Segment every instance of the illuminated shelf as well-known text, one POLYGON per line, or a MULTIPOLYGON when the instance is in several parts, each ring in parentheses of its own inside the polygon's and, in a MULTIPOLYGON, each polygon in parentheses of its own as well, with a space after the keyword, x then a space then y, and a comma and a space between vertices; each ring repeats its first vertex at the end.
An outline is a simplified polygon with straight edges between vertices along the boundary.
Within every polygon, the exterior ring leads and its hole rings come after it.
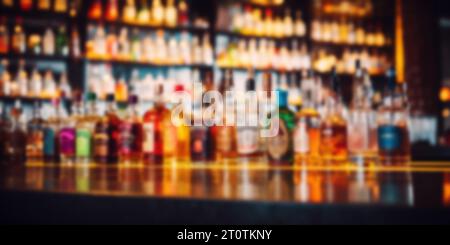
MULTIPOLYGON (((19 101, 23 103, 27 103, 44 102, 49 103, 53 100, 49 98, 30 97, 16 96, 0 96, 0 101, 8 103, 14 103, 15 101, 19 101)), ((64 101, 68 101, 67 99, 63 99, 64 101)))
POLYGON ((364 49, 373 50, 377 50, 389 52, 393 51, 393 46, 389 45, 381 46, 371 46, 363 44, 356 44, 336 43, 332 42, 316 41, 313 40, 312 43, 313 47, 323 48, 328 49, 357 49, 361 50, 364 49))
POLYGON ((145 62, 133 61, 127 61, 113 60, 105 59, 89 58, 85 58, 85 61, 92 64, 110 64, 113 66, 120 66, 131 67, 150 68, 178 68, 205 69, 212 69, 212 66, 207 65, 195 64, 157 64, 145 62))
POLYGON ((5 54, 0 54, 0 59, 14 60, 22 60, 22 59, 27 61, 30 60, 39 61, 60 62, 66 62, 72 60, 78 60, 81 58, 70 57, 72 56, 52 55, 48 55, 40 54, 42 55, 28 54, 16 54, 9 52, 11 53, 5 54))
POLYGON ((282 41, 299 41, 306 42, 307 40, 308 39, 304 36, 300 37, 295 36, 283 37, 263 36, 259 35, 249 35, 235 32, 227 31, 217 31, 215 36, 224 36, 237 39, 255 39, 259 40, 261 39, 272 40, 281 42, 282 41))
MULTIPOLYGON (((263 72, 282 73, 286 73, 301 72, 301 70, 294 69, 294 70, 279 69, 273 68, 258 68, 250 67, 253 71, 258 72, 263 72)), ((218 69, 223 70, 228 70, 243 71, 241 72, 247 71, 250 69, 245 67, 226 66, 217 66, 218 69)))
POLYGON ((208 28, 196 27, 189 26, 185 27, 174 27, 160 26, 144 25, 128 23, 124 23, 119 21, 114 21, 94 20, 88 20, 88 24, 97 25, 103 25, 109 27, 114 27, 117 29, 124 28, 133 29, 137 29, 143 31, 153 31, 162 30, 167 32, 176 33, 186 32, 191 33, 198 33, 200 34, 208 32, 209 30, 208 28))

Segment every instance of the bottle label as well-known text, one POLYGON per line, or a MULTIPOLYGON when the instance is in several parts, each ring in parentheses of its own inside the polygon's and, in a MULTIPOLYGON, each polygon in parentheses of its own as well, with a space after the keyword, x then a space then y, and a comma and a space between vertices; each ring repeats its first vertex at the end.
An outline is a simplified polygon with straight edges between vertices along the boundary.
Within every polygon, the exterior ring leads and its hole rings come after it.
POLYGON ((259 144, 258 134, 259 132, 257 128, 244 128, 246 129, 239 130, 238 139, 238 152, 241 154, 249 154, 256 153, 258 150, 258 142, 259 144))
POLYGON ((154 153, 155 149, 155 127, 154 123, 146 123, 143 125, 144 129, 145 139, 143 148, 145 153, 154 153))
POLYGON ((71 155, 75 154, 75 138, 76 136, 75 129, 71 128, 65 128, 61 130, 60 135, 60 149, 61 153, 67 155, 71 155))
POLYGON ((273 137, 268 139, 268 152, 270 157, 276 160, 280 160, 288 153, 289 149, 289 132, 284 121, 280 119, 279 122, 279 131, 277 135, 273 137))
POLYGON ((44 131, 44 155, 49 156, 54 156, 55 154, 55 132, 53 129, 49 128, 45 128, 44 131))
POLYGON ((401 132, 399 128, 395 126, 380 126, 378 130, 378 136, 379 146, 380 150, 385 151, 394 151, 400 148, 401 140, 401 132))
POLYGON ((107 157, 108 155, 108 135, 105 133, 98 133, 94 135, 94 150, 95 156, 100 157, 107 157))
POLYGON ((300 154, 306 154, 310 151, 309 142, 310 141, 309 137, 306 123, 304 120, 300 120, 297 126, 297 128, 295 132, 295 143, 294 141, 295 147, 295 153, 300 154))
POLYGON ((85 129, 79 129, 78 131, 77 129, 76 140, 76 156, 81 157, 90 157, 91 153, 91 133, 89 130, 85 129))

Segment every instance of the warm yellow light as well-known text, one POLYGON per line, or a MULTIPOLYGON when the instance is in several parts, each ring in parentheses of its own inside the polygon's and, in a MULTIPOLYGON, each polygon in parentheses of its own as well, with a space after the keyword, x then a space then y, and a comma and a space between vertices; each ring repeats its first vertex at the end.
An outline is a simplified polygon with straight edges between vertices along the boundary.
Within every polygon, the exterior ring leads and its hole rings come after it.
POLYGON ((447 87, 443 88, 442 88, 440 92, 440 99, 443 103, 444 102, 450 101, 450 88, 445 88, 447 87))
POLYGON ((450 110, 448 109, 444 109, 442 113, 442 117, 445 118, 449 118, 450 116, 450 110))
POLYGON ((403 33, 404 35, 402 6, 403 2, 402 0, 397 0, 396 3, 396 18, 395 51, 396 49, 395 56, 396 64, 395 64, 397 72, 397 81, 400 82, 404 82, 405 80, 405 61, 404 42, 404 38, 403 33))

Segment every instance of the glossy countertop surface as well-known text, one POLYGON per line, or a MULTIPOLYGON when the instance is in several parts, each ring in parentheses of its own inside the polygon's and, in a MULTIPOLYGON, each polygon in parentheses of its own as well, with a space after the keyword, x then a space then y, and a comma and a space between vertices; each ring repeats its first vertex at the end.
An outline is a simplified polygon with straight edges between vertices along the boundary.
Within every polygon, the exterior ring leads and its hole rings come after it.
POLYGON ((380 167, 360 168, 349 165, 330 167, 319 166, 279 167, 271 166, 265 163, 232 162, 209 164, 195 164, 167 163, 162 166, 151 166, 129 165, 107 166, 78 164, 70 165, 49 165, 30 163, 25 166, 18 165, 2 168, 0 175, 0 192, 51 193, 66 195, 78 195, 92 197, 139 198, 185 200, 277 203, 319 205, 357 205, 411 207, 428 207, 445 208, 450 207, 450 163, 415 162, 406 167, 380 167))

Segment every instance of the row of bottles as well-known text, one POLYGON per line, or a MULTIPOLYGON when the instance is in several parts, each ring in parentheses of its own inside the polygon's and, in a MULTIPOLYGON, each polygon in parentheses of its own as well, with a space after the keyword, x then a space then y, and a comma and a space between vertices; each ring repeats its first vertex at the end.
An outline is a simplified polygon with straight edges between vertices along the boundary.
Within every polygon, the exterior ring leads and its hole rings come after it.
POLYGON ((164 6, 161 0, 152 0, 154 1, 140 0, 138 5, 135 0, 130 0, 122 1, 123 6, 119 0, 108 0, 106 6, 103 6, 101 0, 96 0, 91 3, 88 13, 88 18, 95 20, 103 19, 107 21, 119 21, 125 23, 132 24, 156 26, 168 26, 166 27, 188 26, 191 24, 188 6, 186 0, 180 0, 177 5, 175 0, 167 0, 166 6, 164 6), (150 6, 149 2, 153 2, 150 6))
POLYGON ((0 96, 15 97, 41 98, 43 99, 54 98, 62 95, 71 97, 71 88, 66 73, 61 73, 59 81, 56 81, 53 72, 49 70, 44 73, 34 68, 30 74, 28 74, 24 61, 19 61, 19 68, 16 75, 13 78, 8 69, 8 62, 4 60, 2 63, 2 71, 0 75, 0 96))
POLYGON ((271 9, 264 9, 247 5, 237 4, 229 6, 219 6, 216 27, 219 30, 224 31, 228 31, 244 35, 271 37, 279 38, 290 37, 305 37, 307 32, 305 23, 300 10, 296 10, 294 18, 291 10, 287 9, 282 13, 276 13, 271 9))
POLYGON ((86 44, 86 54, 88 58, 127 61, 166 65, 212 65, 214 61, 212 45, 208 34, 204 34, 201 41, 198 36, 191 36, 187 33, 181 33, 180 37, 167 35, 164 31, 160 30, 156 32, 144 33, 134 28, 130 34, 128 28, 121 28, 118 34, 113 28, 106 31, 103 26, 89 26, 88 31, 89 35, 89 39, 86 44))
POLYGON ((216 62, 219 67, 229 67, 244 68, 253 67, 261 69, 297 70, 310 69, 311 65, 310 55, 309 55, 306 44, 298 45, 298 42, 292 41, 291 45, 282 45, 277 47, 276 42, 263 39, 259 40, 252 39, 247 41, 243 40, 239 40, 238 42, 231 42, 218 53, 216 62))
MULTIPOLYGON (((20 125, 20 104, 11 110, 11 120, 3 124, 2 132, 8 135, 1 150, 5 160, 26 158, 22 155, 25 151, 28 161, 39 161, 73 163, 93 162, 114 164, 121 163, 133 163, 160 164, 167 160, 204 162, 241 157, 256 159, 268 158, 272 164, 342 164, 348 161, 363 166, 380 162, 387 165, 400 165, 407 164, 409 160, 408 112, 405 91, 395 82, 395 70, 389 69, 383 103, 378 107, 372 103, 373 89, 370 80, 364 79, 365 75, 361 65, 357 61, 353 84, 353 98, 351 104, 346 107, 341 95, 341 85, 335 70, 327 86, 323 87, 311 71, 302 78, 301 91, 303 103, 299 112, 296 113, 289 108, 289 92, 279 85, 274 97, 270 74, 264 74, 262 93, 244 99, 252 102, 263 103, 264 99, 276 100, 276 105, 272 104, 253 108, 247 105, 243 98, 238 98, 238 107, 228 106, 235 100, 225 100, 225 114, 220 118, 210 113, 208 100, 186 105, 181 98, 170 104, 165 104, 162 97, 164 89, 162 84, 157 84, 155 103, 142 117, 138 108, 140 102, 137 95, 129 95, 127 103, 116 103, 114 94, 107 95, 107 105, 104 115, 97 113, 96 94, 88 92, 85 105, 80 95, 73 100, 72 116, 68 116, 62 103, 56 99, 49 119, 42 119, 39 106, 35 107, 33 117, 28 123, 26 132, 20 125), (234 122, 236 114, 246 113, 246 120, 257 119, 261 113, 266 114, 269 123, 237 125, 229 122, 234 122), (272 130, 275 125, 279 125, 270 137, 262 137, 262 130, 272 130), (192 109, 179 114, 171 113, 179 107, 192 109), (274 105, 278 110, 277 116, 270 116, 274 105), (28 144, 18 145, 18 140, 25 138, 28 144), (188 112, 192 117, 185 117, 188 112), (185 120, 191 120, 189 125, 185 120), (220 120, 224 124, 217 124, 220 120)), ((227 70, 221 80, 218 91, 227 98, 232 95, 224 92, 235 90, 232 72, 227 70)), ((253 72, 249 72, 246 88, 247 93, 256 90, 255 81, 253 72)), ((202 92, 204 96, 215 87, 211 83, 205 83, 202 92)), ((186 91, 184 86, 180 84, 175 87, 176 92, 186 91)))
POLYGON ((368 71, 371 75, 379 75, 384 73, 388 68, 391 64, 391 62, 386 54, 376 51, 370 52, 366 49, 359 51, 353 51, 349 49, 344 50, 344 51, 340 57, 324 49, 319 49, 316 53, 313 63, 313 67, 316 71, 323 72, 330 72, 334 66, 339 74, 352 74, 356 72, 354 64, 358 60, 360 60, 362 64, 368 71))
MULTIPOLYGON (((137 95, 141 102, 151 102, 155 100, 154 96, 156 89, 156 84, 163 84, 165 89, 162 97, 165 101, 169 101, 177 84, 183 84, 186 88, 190 85, 184 81, 200 81, 200 74, 198 70, 182 69, 169 70, 167 73, 160 71, 156 73, 145 73, 137 69, 132 70, 129 78, 124 73, 117 76, 111 66, 93 65, 89 67, 88 74, 88 81, 87 85, 88 89, 96 94, 100 100, 105 100, 108 94, 114 94, 117 101, 125 102, 131 94, 137 95)), ((209 80, 212 79, 212 75, 210 71, 208 74, 209 80)), ((191 91, 188 87, 186 91, 191 91)))
POLYGON ((23 11, 44 11, 48 12, 49 11, 57 13, 64 13, 68 14, 73 17, 77 16, 81 5, 81 0, 57 0, 51 1, 53 0, 22 0, 18 1, 10 0, 2 0, 1 3, 2 8, 17 8, 23 11))
POLYGON ((0 22, 0 54, 6 54, 10 53, 21 54, 42 55, 53 56, 53 55, 78 57, 81 55, 79 33, 75 28, 69 37, 65 26, 61 25, 56 28, 47 27, 43 33, 29 32, 25 30, 22 24, 22 19, 17 19, 14 31, 10 33, 5 21, 0 22))
POLYGON ((312 21, 311 28, 311 38, 315 41, 339 44, 362 45, 380 47, 392 45, 392 39, 382 30, 381 25, 375 26, 366 26, 361 23, 357 23, 343 19, 340 22, 335 19, 329 21, 321 19, 316 19, 312 21))

